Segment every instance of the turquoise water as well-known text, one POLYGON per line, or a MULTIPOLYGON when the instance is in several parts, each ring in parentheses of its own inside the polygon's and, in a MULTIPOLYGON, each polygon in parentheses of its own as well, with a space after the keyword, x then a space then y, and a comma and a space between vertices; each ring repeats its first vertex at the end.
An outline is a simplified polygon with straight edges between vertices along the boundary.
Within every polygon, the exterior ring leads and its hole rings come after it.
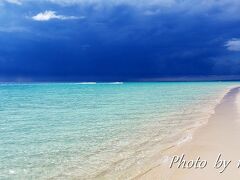
POLYGON ((0 84, 0 179, 85 179, 94 178, 119 179, 132 177, 154 165, 157 160, 153 158, 156 153, 160 153, 171 144, 184 141, 183 137, 173 138, 177 134, 182 132, 187 128, 196 126, 207 120, 226 89, 239 83, 208 82, 210 83, 154 83, 84 84, 51 83, 47 84, 0 84))

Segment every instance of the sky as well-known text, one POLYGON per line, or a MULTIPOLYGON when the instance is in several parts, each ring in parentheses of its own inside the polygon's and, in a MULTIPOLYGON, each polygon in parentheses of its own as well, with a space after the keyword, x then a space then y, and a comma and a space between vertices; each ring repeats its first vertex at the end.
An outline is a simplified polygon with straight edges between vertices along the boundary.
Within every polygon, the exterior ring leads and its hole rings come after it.
POLYGON ((209 76, 240 76, 240 0, 234 0, 106 0, 0 0, 0 81, 136 81, 166 78, 209 76))

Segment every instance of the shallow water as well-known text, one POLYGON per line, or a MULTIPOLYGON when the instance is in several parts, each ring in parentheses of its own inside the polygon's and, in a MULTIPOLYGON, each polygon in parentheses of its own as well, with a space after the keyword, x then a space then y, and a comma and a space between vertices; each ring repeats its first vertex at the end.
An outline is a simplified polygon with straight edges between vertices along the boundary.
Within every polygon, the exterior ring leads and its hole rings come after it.
POLYGON ((170 138, 190 127, 194 127, 206 121, 227 89, 237 83, 210 82, 206 83, 199 82, 197 83, 124 83, 102 84, 88 83, 70 84, 65 83, 59 84, 55 83, 37 84, 0 84, 0 171, 0 179, 73 179, 100 178, 117 179, 133 177, 139 173, 154 165, 156 161, 151 158, 173 143, 180 144, 192 138, 186 134, 177 138, 170 138))

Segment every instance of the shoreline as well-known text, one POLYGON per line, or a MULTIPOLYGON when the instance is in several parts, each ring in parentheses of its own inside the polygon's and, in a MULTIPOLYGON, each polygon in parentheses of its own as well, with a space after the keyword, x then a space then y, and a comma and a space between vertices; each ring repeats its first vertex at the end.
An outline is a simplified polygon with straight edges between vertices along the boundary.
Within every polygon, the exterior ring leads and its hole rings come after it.
POLYGON ((193 138, 192 140, 182 144, 177 147, 173 147, 169 149, 165 154, 164 152, 165 161, 164 163, 149 170, 135 177, 134 179, 145 179, 178 180, 192 178, 198 179, 204 178, 208 178, 212 179, 217 178, 221 178, 225 179, 229 177, 231 179, 239 177, 231 174, 236 174, 240 175, 240 170, 232 168, 228 168, 228 173, 217 173, 216 169, 208 166, 202 170, 198 170, 185 168, 176 168, 178 167, 169 168, 170 160, 171 162, 173 156, 177 155, 179 157, 184 154, 189 161, 193 159, 197 159, 197 157, 201 157, 201 159, 207 159, 209 164, 213 164, 220 152, 223 156, 228 157, 234 161, 240 160, 240 154, 239 155, 236 153, 240 151, 240 145, 237 145, 237 137, 240 136, 240 123, 238 124, 236 123, 238 118, 237 106, 236 102, 238 95, 240 87, 236 86, 230 88, 225 94, 221 101, 216 105, 214 114, 212 114, 207 123, 197 128, 192 132, 193 138), (239 150, 239 151, 234 150, 235 153, 232 152, 234 148, 239 150), (223 146, 227 143, 230 144, 227 146, 223 146))
MULTIPOLYGON (((197 117, 193 117, 193 121, 196 118, 201 118, 191 122, 184 124, 175 132, 171 135, 162 139, 159 147, 159 143, 156 144, 151 148, 156 150, 149 159, 145 161, 146 164, 139 169, 138 164, 132 166, 126 171, 115 174, 116 172, 112 171, 112 168, 102 172, 102 173, 96 175, 93 179, 104 178, 109 179, 113 178, 120 179, 140 179, 157 167, 162 167, 169 160, 170 154, 191 141, 196 131, 201 128, 207 125, 210 118, 215 113, 215 109, 221 102, 225 95, 229 93, 232 89, 239 86, 233 85, 223 89, 222 91, 217 92, 217 95, 214 101, 209 101, 206 105, 205 110, 203 110, 201 115, 197 117), (160 149, 156 149, 157 146, 160 149)), ((191 111, 192 106, 188 106, 189 112, 192 113, 191 111)), ((195 109, 196 104, 192 104, 195 109)), ((204 102, 200 102, 201 105, 204 102)))
POLYGON ((3 101, 6 105, 1 112, 7 119, 2 122, 4 126, 1 142, 4 146, 1 150, 2 177, 20 179, 26 179, 30 177, 40 178, 99 179, 136 179, 151 174, 157 169, 157 176, 160 171, 168 172, 163 164, 169 163, 170 158, 180 149, 191 142, 194 132, 207 123, 215 108, 228 91, 238 84, 232 83, 204 83, 200 84, 194 83, 176 84, 139 84, 124 85, 120 88, 115 86, 101 85, 101 88, 93 86, 80 86, 75 84, 57 86, 53 84, 35 87, 31 86, 2 86, 3 101), (17 154, 27 150, 28 154, 17 154), (11 160, 6 159, 9 155, 13 156, 11 160), (21 161, 20 157, 28 161, 21 161), (24 129, 21 133, 18 129, 24 129), (16 152, 10 150, 16 148, 16 152), (61 167, 61 171, 55 170, 61 167), (82 107, 87 104, 86 109, 82 107), (25 166, 29 162, 29 167, 25 166))

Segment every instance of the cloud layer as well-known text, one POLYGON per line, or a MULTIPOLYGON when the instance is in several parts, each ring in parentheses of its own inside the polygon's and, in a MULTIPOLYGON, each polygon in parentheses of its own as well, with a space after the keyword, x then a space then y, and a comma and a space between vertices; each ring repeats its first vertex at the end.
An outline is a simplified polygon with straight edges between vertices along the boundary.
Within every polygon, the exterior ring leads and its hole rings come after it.
POLYGON ((131 0, 38 0, 22 0, 15 1, 11 0, 11 4, 5 2, 0 5, 1 14, 0 19, 1 23, 0 34, 0 58, 5 60, 0 62, 0 76, 19 76, 29 78, 61 79, 66 77, 92 81, 108 78, 115 81, 166 77, 208 75, 240 75, 240 63, 239 59, 240 43, 240 15, 240 0, 131 0), (87 17, 83 21, 75 20, 87 17), (38 23, 32 21, 44 22, 38 23))
POLYGON ((225 45, 229 51, 240 51, 240 39, 232 39, 228 41, 227 41, 225 45))
MULTIPOLYGON (((22 4, 22 1, 21 0, 5 0, 7 2, 9 3, 20 5, 22 4)), ((4 0, 3 0, 4 1, 4 0)))
MULTIPOLYGON (((79 17, 73 16, 67 16, 61 15, 57 15, 55 11, 51 11, 47 10, 46 11, 39 13, 31 18, 36 21, 48 21, 53 19, 66 20, 75 19, 79 19, 79 17)), ((82 16, 81 18, 83 18, 82 16)))

